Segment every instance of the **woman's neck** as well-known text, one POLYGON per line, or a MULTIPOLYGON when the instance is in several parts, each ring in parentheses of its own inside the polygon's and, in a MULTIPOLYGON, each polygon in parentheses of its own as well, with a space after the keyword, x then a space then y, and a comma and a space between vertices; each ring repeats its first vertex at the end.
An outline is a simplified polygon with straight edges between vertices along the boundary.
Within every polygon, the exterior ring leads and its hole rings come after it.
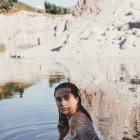
POLYGON ((77 109, 72 112, 71 113, 66 115, 68 118, 69 119, 79 111, 78 107, 77 109))

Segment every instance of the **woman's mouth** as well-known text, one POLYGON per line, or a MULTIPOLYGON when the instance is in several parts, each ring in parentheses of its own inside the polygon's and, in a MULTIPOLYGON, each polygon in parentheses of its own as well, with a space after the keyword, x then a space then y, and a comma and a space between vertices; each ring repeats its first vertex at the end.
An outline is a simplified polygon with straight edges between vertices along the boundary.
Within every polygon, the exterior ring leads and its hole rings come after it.
POLYGON ((67 108, 60 108, 61 111, 67 111, 67 108))

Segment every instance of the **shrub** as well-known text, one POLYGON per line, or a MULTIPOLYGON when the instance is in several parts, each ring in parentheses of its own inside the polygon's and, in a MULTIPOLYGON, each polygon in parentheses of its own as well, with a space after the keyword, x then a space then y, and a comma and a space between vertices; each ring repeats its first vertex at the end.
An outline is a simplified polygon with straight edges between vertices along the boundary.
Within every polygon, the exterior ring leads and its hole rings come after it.
POLYGON ((19 1, 17 0, 11 0, 16 3, 19 1))
POLYGON ((9 4, 11 8, 13 5, 13 1, 11 0, 9 0, 9 4))
POLYGON ((9 2, 5 2, 7 1, 3 2, 0 8, 2 9, 9 10, 11 7, 11 3, 9 2))
MULTIPOLYGON (((1 3, 0 3, 0 9, 4 9, 8 11, 13 6, 13 3, 14 1, 13 0, 8 0, 8 1, 1 1, 1 3)), ((15 1, 17 1, 15 0, 15 1)))
POLYGON ((63 8, 64 10, 64 14, 68 14, 68 9, 67 8, 63 8))
POLYGON ((62 8, 64 7, 57 6, 54 4, 52 4, 46 1, 44 1, 44 5, 46 12, 46 13, 57 14, 64 15, 62 14, 67 14, 67 8, 62 8))

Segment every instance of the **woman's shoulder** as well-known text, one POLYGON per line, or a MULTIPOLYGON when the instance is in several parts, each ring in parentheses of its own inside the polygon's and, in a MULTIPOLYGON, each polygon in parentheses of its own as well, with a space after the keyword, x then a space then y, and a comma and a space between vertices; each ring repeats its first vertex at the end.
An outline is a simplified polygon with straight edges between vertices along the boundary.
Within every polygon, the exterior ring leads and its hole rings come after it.
POLYGON ((70 122, 74 122, 72 121, 80 123, 90 121, 89 119, 83 112, 79 111, 73 115, 70 119, 70 122))
POLYGON ((76 127, 81 124, 91 124, 92 126, 92 123, 86 115, 80 111, 79 111, 73 115, 70 119, 69 123, 70 131, 72 131, 73 132, 76 127))

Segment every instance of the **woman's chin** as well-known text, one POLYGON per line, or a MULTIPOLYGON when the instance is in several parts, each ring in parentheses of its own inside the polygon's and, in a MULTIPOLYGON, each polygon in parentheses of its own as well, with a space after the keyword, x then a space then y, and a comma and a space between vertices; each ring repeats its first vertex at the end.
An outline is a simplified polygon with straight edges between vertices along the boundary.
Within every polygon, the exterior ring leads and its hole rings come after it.
POLYGON ((61 112, 66 115, 68 114, 68 111, 64 110, 61 111, 61 112))

